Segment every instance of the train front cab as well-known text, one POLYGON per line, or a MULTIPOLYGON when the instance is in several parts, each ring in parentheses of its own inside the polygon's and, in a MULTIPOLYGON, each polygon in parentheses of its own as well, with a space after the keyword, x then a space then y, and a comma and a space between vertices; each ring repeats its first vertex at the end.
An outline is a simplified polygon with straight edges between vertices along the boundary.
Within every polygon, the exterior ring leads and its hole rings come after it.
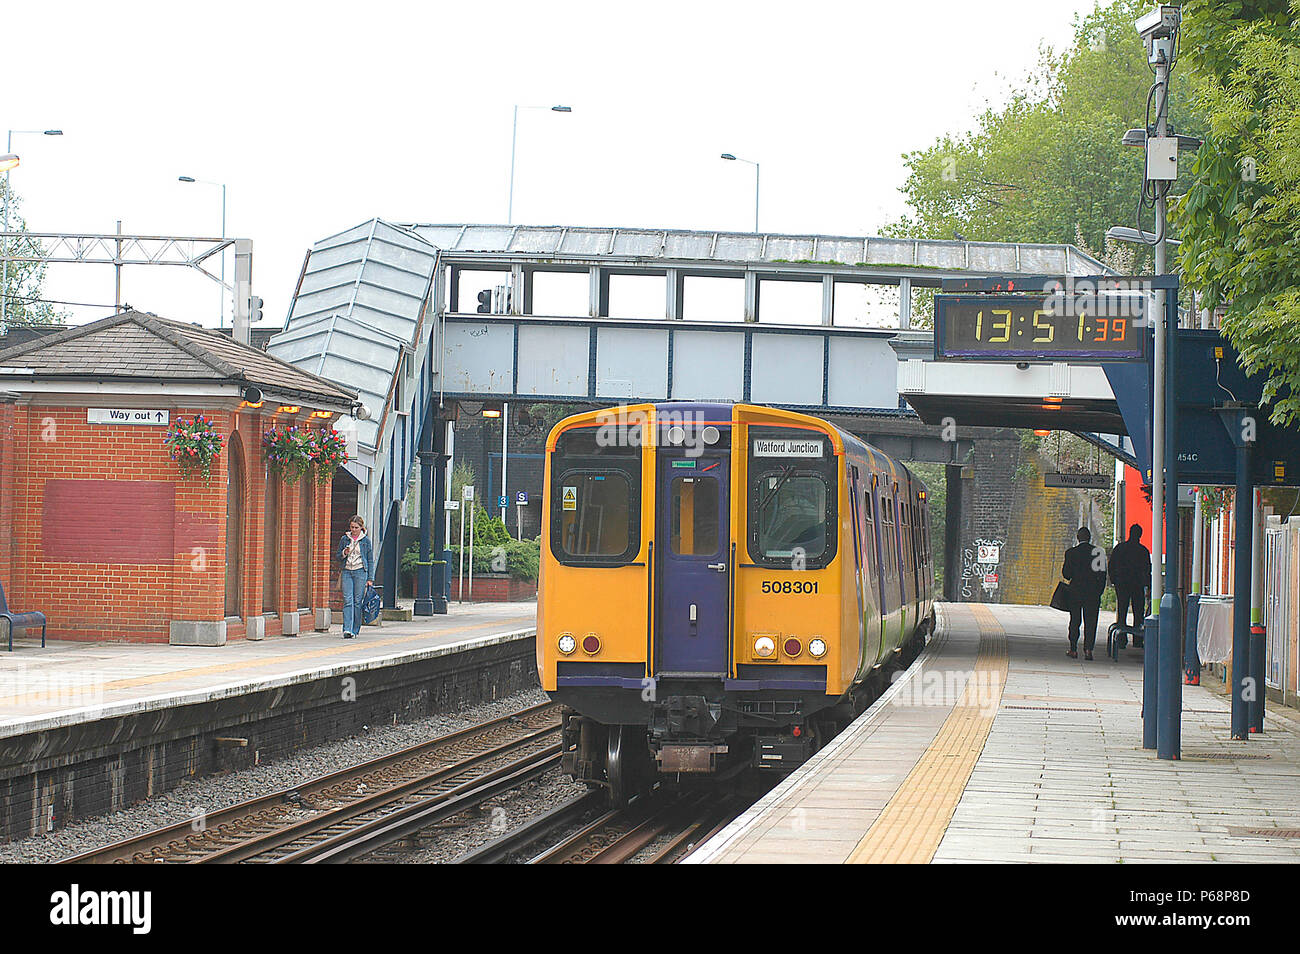
POLYGON ((784 768, 798 764, 829 735, 831 718, 843 716, 845 695, 903 641, 906 611, 920 612, 915 576, 909 592, 897 514, 899 488, 883 482, 866 446, 816 418, 751 405, 643 405, 582 415, 560 423, 548 441, 543 554, 538 617, 538 666, 545 690, 577 713, 566 736, 566 769, 576 776, 624 789, 646 774, 692 775, 749 765, 784 768), (888 513, 869 518, 867 494, 856 498, 846 477, 845 439, 858 446, 859 486, 887 487, 888 513), (895 554, 887 576, 879 554, 895 554))

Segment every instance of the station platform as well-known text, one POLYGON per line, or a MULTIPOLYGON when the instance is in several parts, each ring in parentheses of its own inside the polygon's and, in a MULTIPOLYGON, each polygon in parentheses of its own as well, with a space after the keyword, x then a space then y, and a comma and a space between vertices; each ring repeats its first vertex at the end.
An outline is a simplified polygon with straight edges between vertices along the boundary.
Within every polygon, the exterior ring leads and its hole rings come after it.
POLYGON ((255 693, 344 674, 363 672, 477 649, 532 636, 535 632, 536 602, 451 604, 449 614, 365 627, 357 639, 343 640, 338 624, 329 632, 251 641, 239 640, 220 647, 195 647, 158 644, 49 641, 44 649, 26 639, 16 644, 14 653, 0 652, 0 739, 133 713, 167 709, 255 693))
POLYGON ((1269 705, 1262 734, 1246 742, 1229 741, 1229 699, 1209 686, 1183 686, 1182 759, 1168 762, 1141 747, 1142 652, 1129 649, 1117 663, 1105 656, 1105 628, 1112 618, 1104 613, 1094 662, 1065 656, 1067 616, 1049 608, 976 604, 941 604, 938 631, 918 661, 863 715, 810 761, 687 859, 687 863, 1003 863, 1300 862, 1300 724, 1294 711, 1269 705))

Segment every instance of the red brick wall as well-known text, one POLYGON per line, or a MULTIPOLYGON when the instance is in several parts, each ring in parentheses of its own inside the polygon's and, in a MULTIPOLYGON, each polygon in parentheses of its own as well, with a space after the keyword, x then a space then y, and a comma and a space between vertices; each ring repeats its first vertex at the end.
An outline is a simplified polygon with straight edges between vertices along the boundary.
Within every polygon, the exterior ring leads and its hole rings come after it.
MULTIPOLYGON (((85 407, 0 405, 0 578, 13 609, 45 611, 51 638, 167 641, 170 620, 217 621, 224 619, 227 467, 232 432, 238 432, 244 458, 243 617, 262 613, 263 504, 266 487, 261 434, 275 418, 252 410, 173 408, 172 420, 200 413, 212 420, 226 442, 207 482, 200 476, 183 478, 163 443, 164 428, 88 425, 85 407)), ((276 613, 298 610, 298 490, 282 494, 279 540, 281 576, 276 613)), ((327 601, 328 520, 317 519, 312 607, 327 601)), ((330 489, 328 484, 313 494, 318 517, 329 513, 330 489)), ((242 636, 243 620, 228 626, 228 637, 242 636)), ((281 632, 279 617, 267 620, 268 635, 281 632)))
MULTIPOLYGON (((467 578, 466 589, 474 602, 487 601, 520 601, 535 598, 537 594, 536 583, 518 580, 502 575, 484 575, 476 574, 473 579, 471 588, 467 578)), ((451 600, 456 601, 460 599, 459 590, 459 578, 453 575, 450 587, 451 600)))

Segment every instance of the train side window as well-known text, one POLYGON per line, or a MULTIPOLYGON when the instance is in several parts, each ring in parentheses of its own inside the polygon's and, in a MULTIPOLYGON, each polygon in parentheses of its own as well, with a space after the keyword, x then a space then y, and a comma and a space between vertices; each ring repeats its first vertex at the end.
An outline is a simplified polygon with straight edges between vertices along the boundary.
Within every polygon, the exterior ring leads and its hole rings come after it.
POLYGON ((555 481, 553 550, 562 563, 592 563, 611 564, 630 560, 639 549, 632 489, 627 475, 619 471, 567 471, 555 481))
POLYGON ((710 478, 677 477, 673 479, 670 492, 670 546, 673 554, 711 556, 717 552, 719 536, 719 496, 717 480, 710 478))

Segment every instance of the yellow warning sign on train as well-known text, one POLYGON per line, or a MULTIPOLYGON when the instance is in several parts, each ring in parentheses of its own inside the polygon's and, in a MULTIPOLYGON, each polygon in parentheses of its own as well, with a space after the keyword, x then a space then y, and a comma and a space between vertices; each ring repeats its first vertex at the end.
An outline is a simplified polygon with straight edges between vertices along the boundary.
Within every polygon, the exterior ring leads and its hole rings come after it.
POLYGON ((562 489, 562 509, 565 511, 576 511, 576 486, 564 486, 562 489))

